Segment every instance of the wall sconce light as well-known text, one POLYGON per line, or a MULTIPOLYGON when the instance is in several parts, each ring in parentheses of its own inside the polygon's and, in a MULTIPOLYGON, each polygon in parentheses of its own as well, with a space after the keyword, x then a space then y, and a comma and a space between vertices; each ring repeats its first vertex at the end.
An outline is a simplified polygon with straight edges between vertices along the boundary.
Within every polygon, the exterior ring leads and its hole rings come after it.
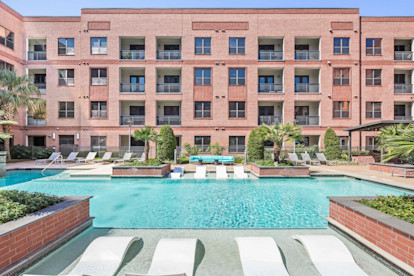
POLYGON ((333 30, 331 29, 328 30, 330 31, 328 32, 333 33, 333 30))
POLYGON ((78 141, 80 137, 79 133, 76 133, 76 138, 78 141))
POLYGON ((54 133, 52 133, 52 139, 55 140, 56 138, 56 134, 54 133))
POLYGON ((328 65, 331 66, 332 65, 330 60, 329 62, 328 60, 328 65))
POLYGON ((221 30, 223 33, 227 31, 224 29, 221 30))
POLYGON ((328 97, 329 99, 333 99, 332 98, 329 94, 328 97))

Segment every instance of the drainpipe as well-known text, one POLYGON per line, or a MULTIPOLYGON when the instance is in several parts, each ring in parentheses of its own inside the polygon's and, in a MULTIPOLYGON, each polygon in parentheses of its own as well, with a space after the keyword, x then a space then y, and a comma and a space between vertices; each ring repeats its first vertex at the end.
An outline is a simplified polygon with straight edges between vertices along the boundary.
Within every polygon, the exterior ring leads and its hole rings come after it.
MULTIPOLYGON (((359 125, 363 124, 362 123, 362 76, 362 29, 361 16, 359 16, 359 49, 360 47, 359 56, 359 125)), ((362 133, 363 132, 359 131, 359 148, 362 149, 362 133)), ((352 151, 352 149, 349 150, 352 151)))

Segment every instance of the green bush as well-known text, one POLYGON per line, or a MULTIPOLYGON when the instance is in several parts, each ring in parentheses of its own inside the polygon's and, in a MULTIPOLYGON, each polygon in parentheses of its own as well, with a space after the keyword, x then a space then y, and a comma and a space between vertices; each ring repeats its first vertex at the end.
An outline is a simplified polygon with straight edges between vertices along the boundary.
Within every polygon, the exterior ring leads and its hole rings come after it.
POLYGON ((180 154, 180 158, 184 158, 189 157, 194 155, 198 155, 201 149, 195 145, 196 146, 192 146, 187 142, 186 141, 183 145, 183 147, 184 151, 180 154))
POLYGON ((335 132, 332 128, 328 128, 325 133, 324 138, 324 140, 325 154, 328 160, 336 160, 341 158, 341 151, 340 142, 338 137, 335 132))
POLYGON ((234 163, 243 164, 244 162, 244 156, 240 156, 242 155, 238 156, 235 156, 234 159, 234 163))
POLYGON ((142 161, 135 161, 123 164, 120 166, 159 166, 163 164, 163 162, 158 159, 149 159, 146 163, 142 161))
POLYGON ((396 196, 390 195, 392 196, 378 196, 378 198, 373 200, 362 200, 356 201, 369 207, 376 209, 382 212, 396 217, 400 219, 408 222, 414 224, 414 196, 405 195, 401 196, 396 196))
POLYGON ((284 160, 284 161, 278 163, 278 166, 299 166, 295 164, 288 160, 284 160))
POLYGON ((274 161, 272 160, 266 159, 268 160, 255 160, 254 163, 260 166, 267 167, 274 167, 275 165, 274 166, 274 161))
POLYGON ((266 133, 266 129, 262 127, 256 127, 251 131, 249 135, 247 147, 247 151, 248 161, 252 162, 256 160, 263 160, 265 156, 264 152, 265 152, 264 148, 266 133))
POLYGON ((189 158, 178 158, 177 161, 178 164, 188 164, 189 162, 189 158))
POLYGON ((35 150, 34 154, 34 158, 37 159, 46 159, 50 157, 50 155, 54 152, 53 149, 49 148, 41 148, 36 150, 35 150))
POLYGON ((163 125, 160 130, 159 133, 157 143, 157 157, 161 160, 173 160, 174 158, 174 151, 176 148, 176 138, 172 129, 169 125, 163 125))
POLYGON ((63 201, 61 198, 40 193, 31 193, 23 191, 11 190, 2 190, 0 193, 0 224, 8 222, 45 208, 53 205, 63 201))
POLYGON ((356 151, 352 151, 351 154, 354 155, 370 155, 370 151, 366 150, 367 151, 359 150, 354 150, 356 151))
POLYGON ((217 142, 213 143, 210 143, 209 147, 207 148, 207 152, 209 152, 213 155, 222 155, 225 150, 225 147, 223 146, 219 146, 221 145, 217 142))
POLYGON ((30 146, 16 145, 11 147, 11 155, 12 159, 45 159, 47 158, 54 152, 53 149, 49 148, 36 147, 30 146))

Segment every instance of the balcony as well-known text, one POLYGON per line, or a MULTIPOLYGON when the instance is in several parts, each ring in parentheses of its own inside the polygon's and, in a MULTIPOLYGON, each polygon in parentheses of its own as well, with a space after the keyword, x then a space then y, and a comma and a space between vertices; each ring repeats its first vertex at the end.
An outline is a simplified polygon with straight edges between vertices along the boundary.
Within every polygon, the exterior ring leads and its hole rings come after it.
POLYGON ((34 86, 36 86, 41 94, 45 94, 46 92, 46 69, 28 69, 28 74, 34 86))
POLYGON ((179 83, 157 83, 157 93, 177 93, 181 92, 181 84, 179 83))
POLYGON ((397 94, 409 94, 413 93, 413 87, 414 75, 412 70, 403 70, 399 69, 394 71, 394 93, 397 94))
POLYGON ((181 125, 181 116, 173 115, 158 115, 157 118, 157 125, 173 125, 178 126, 176 125, 181 125))
POLYGON ((284 57, 283 54, 283 38, 259 38, 258 41, 259 41, 259 45, 258 60, 261 61, 282 61, 284 57))
POLYGON ((283 122, 283 102, 273 101, 259 101, 258 112, 258 125, 266 124, 267 125, 272 125, 283 122))
POLYGON ((320 69, 300 68, 295 68, 295 93, 320 93, 320 84, 319 86, 320 80, 320 69))
POLYGON ((273 83, 259 83, 258 92, 261 93, 283 93, 283 84, 273 83))
POLYGON ((123 125, 128 125, 141 126, 145 125, 145 115, 134 115, 130 116, 120 116, 120 124, 123 125))
POLYGON ((145 60, 145 37, 120 37, 120 59, 123 60, 145 60))
POLYGON ((299 115, 295 115, 295 120, 297 125, 304 126, 309 126, 313 125, 315 126, 319 125, 319 116, 313 116, 299 115))
POLYGON ((319 83, 295 83, 295 93, 319 93, 319 83))
POLYGON ((397 94, 411 94, 413 91, 413 85, 411 84, 394 84, 394 93, 397 94))
POLYGON ((158 37, 157 40, 157 60, 170 61, 175 61, 180 60, 182 59, 181 52, 182 54, 181 47, 181 37, 158 37))
POLYGON ((283 69, 273 68, 259 68, 258 71, 259 78, 258 79, 258 93, 283 93, 283 69))
POLYGON ((413 61, 414 59, 413 52, 414 40, 410 39, 395 39, 394 42, 394 60, 397 61, 413 61))
POLYGON ((27 116, 27 126, 46 126, 46 119, 38 119, 32 116, 27 116))
POLYGON ((126 93, 141 94, 145 93, 145 68, 120 68, 120 93, 126 93))
POLYGON ((157 118, 156 124, 159 125, 165 125, 180 126, 181 124, 181 102, 179 101, 157 101, 157 109, 156 111, 157 115, 156 120, 157 118))
POLYGON ((413 117, 411 116, 394 116, 394 120, 407 121, 412 121, 413 119, 413 117))
POLYGON ((28 39, 28 43, 27 60, 32 61, 42 60, 46 60, 46 39, 28 39))
POLYGON ((320 103, 317 101, 295 101, 295 121, 297 125, 306 126, 316 126, 320 125, 320 116, 319 118, 320 110, 320 103))
POLYGON ((408 121, 412 121, 413 119, 413 115, 412 117, 413 111, 413 103, 411 102, 395 102, 394 105, 394 120, 408 121))
POLYGON ((145 125, 145 101, 131 101, 127 100, 129 101, 120 101, 120 125, 124 126, 125 125, 129 125, 140 126, 145 125))
POLYGON ((394 60, 397 61, 413 61, 413 52, 409 51, 395 51, 394 54, 394 60))
POLYGON ((157 68, 157 93, 181 93, 181 68, 157 68))
POLYGON ((280 116, 276 116, 264 115, 263 116, 259 116, 259 121, 258 125, 266 124, 267 125, 274 125, 282 122, 282 118, 280 116))
POLYGON ((318 38, 306 37, 296 37, 295 40, 295 60, 300 61, 319 61, 320 59, 320 39, 318 38))
POLYGON ((373 151, 378 149, 378 145, 366 145, 365 148, 366 151, 373 151))

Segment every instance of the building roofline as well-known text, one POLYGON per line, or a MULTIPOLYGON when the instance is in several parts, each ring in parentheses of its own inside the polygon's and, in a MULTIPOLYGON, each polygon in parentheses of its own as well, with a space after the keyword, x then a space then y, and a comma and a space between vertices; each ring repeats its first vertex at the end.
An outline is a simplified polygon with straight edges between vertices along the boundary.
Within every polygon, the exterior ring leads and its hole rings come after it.
POLYGON ((81 21, 81 17, 79 16, 26 16, 24 17, 23 18, 23 22, 79 22, 81 21))
POLYGON ((414 17, 412 16, 361 16, 361 22, 414 22, 414 17))
POLYGON ((21 20, 23 20, 23 16, 19 13, 0 0, 0 8, 2 8, 8 12, 10 14, 14 16, 18 19, 21 20))

